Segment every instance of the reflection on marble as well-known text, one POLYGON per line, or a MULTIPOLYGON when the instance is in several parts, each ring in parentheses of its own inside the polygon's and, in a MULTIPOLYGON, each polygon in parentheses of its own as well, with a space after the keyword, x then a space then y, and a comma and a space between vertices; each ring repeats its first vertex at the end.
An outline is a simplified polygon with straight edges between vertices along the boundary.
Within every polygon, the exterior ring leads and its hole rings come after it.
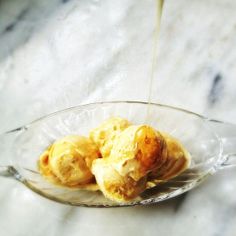
MULTIPOLYGON (((49 1, 25 0, 1 0, 0 5, 0 116, 1 132, 17 127, 41 116, 66 107, 95 101, 114 100, 147 100, 152 53, 155 14, 154 9, 155 0, 123 0, 119 1, 103 0, 53 0, 49 1)), ((236 207, 236 175, 234 169, 226 169, 210 178, 200 186, 187 194, 154 206, 113 209, 99 209, 77 208, 61 205, 42 198, 13 180, 1 178, 0 203, 0 236, 49 235, 110 235, 188 235, 231 236, 236 234, 236 207)), ((216 118, 236 123, 236 83, 235 79, 236 69, 236 51, 235 47, 236 35, 236 2, 232 0, 192 0, 165 0, 159 48, 158 64, 152 91, 152 101, 178 106, 216 118)))

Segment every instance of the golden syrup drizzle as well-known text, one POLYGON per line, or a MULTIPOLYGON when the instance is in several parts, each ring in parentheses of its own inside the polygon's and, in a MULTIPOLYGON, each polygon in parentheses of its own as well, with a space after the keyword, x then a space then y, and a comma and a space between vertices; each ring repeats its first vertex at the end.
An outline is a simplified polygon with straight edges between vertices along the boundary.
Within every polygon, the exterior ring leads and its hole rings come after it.
POLYGON ((151 95, 153 83, 155 73, 155 67, 157 62, 157 58, 158 50, 157 52, 158 47, 158 43, 160 30, 161 20, 162 13, 164 0, 156 0, 156 25, 154 35, 154 39, 152 53, 152 60, 151 69, 149 86, 148 97, 148 104, 147 115, 146 120, 148 121, 150 115, 150 111, 151 95))

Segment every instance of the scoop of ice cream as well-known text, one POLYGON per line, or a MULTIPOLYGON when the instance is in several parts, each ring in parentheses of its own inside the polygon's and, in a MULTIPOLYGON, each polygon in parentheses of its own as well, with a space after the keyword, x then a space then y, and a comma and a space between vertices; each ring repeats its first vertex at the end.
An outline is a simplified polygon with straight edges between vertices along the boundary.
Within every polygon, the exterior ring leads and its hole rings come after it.
POLYGON ((120 134, 114 141, 113 147, 111 153, 109 157, 110 161, 119 174, 123 175, 127 175, 131 176, 134 180, 138 180, 154 169, 158 168, 165 161, 166 157, 165 141, 161 134, 155 130, 151 127, 146 125, 133 125, 130 126, 122 132, 120 134))
MULTIPOLYGON (((53 175, 64 185, 71 186, 89 183, 93 178, 93 176, 90 170, 93 160, 99 157, 99 152, 97 147, 90 139, 81 136, 71 135, 72 136, 67 136, 57 141, 49 148, 48 153, 48 165, 41 165, 41 170, 44 170, 45 173, 49 175, 53 175)), ((40 158, 42 158, 40 163, 47 161, 45 155, 40 158)))
POLYGON ((109 160, 107 159, 98 159, 93 162, 92 169, 93 174, 96 176, 96 181, 99 186, 100 189, 104 195, 106 197, 111 200, 118 202, 126 202, 131 200, 137 197, 140 193, 144 191, 146 186, 146 177, 141 178, 139 181, 135 181, 132 177, 128 176, 123 176, 118 173, 112 166, 109 160))
POLYGON ((175 177, 179 175, 189 167, 191 160, 191 155, 177 139, 173 137, 168 134, 161 132, 163 133, 161 133, 164 138, 166 142, 167 157, 165 162, 158 168, 153 170, 150 174, 149 178, 154 182, 156 183, 166 181, 175 177))
POLYGON ((118 135, 130 125, 129 121, 126 120, 119 117, 115 117, 109 119, 104 122, 98 127, 94 129, 90 132, 90 137, 93 142, 98 146, 103 158, 108 157, 112 148, 114 140, 117 136, 118 135))
POLYGON ((104 159, 98 159, 93 162, 92 171, 101 190, 106 197, 117 202, 125 202, 138 196, 141 192, 145 190, 147 173, 160 166, 165 161, 166 155, 165 142, 163 138, 159 133, 149 126, 145 125, 141 125, 137 126, 129 126, 115 138, 109 157, 104 159))

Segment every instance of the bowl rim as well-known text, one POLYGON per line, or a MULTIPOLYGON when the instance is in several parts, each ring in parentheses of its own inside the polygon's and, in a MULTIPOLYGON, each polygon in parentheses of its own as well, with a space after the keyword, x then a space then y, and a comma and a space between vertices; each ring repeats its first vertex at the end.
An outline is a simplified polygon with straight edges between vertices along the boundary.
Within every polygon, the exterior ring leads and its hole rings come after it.
POLYGON ((231 125, 235 125, 235 124, 228 122, 214 119, 195 112, 179 107, 161 103, 150 102, 146 101, 130 100, 115 100, 113 101, 104 101, 87 103, 69 107, 64 109, 58 110, 54 112, 44 115, 32 121, 25 125, 12 129, 1 134, 0 135, 10 133, 24 129, 28 129, 31 126, 40 122, 45 119, 52 117, 61 113, 67 112, 75 109, 82 110, 83 108, 97 105, 116 104, 120 103, 135 104, 139 104, 155 106, 163 107, 171 109, 180 111, 185 113, 194 115, 206 121, 210 121, 218 123, 222 123, 231 125))

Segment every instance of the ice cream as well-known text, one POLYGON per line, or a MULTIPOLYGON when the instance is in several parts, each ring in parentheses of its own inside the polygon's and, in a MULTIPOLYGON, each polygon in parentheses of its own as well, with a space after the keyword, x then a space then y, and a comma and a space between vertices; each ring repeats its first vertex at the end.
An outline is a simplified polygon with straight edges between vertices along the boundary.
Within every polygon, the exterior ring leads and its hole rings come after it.
POLYGON ((190 154, 179 141, 175 138, 166 133, 163 132, 161 133, 165 140, 167 149, 167 158, 163 165, 156 169, 151 172, 149 176, 149 180, 150 180, 148 184, 152 186, 154 182, 155 186, 156 184, 173 178, 179 175, 185 170, 189 167, 191 160, 191 156, 190 154))
POLYGON ((104 194, 104 195, 113 200, 118 201, 127 201, 138 196, 144 189, 146 181, 147 174, 153 170, 161 166, 166 159, 166 155, 165 142, 162 136, 152 128, 146 125, 141 125, 137 126, 133 125, 127 128, 117 136, 114 140, 109 158, 94 161, 92 167, 92 171, 95 176, 97 183, 104 194))
POLYGON ((121 203, 136 199, 146 189, 158 185, 160 182, 167 181, 177 176, 189 167, 191 158, 189 153, 177 139, 163 132, 158 131, 147 125, 133 125, 125 119, 115 117, 107 120, 95 129, 91 130, 89 138, 75 135, 67 136, 53 143, 41 156, 39 160, 39 165, 40 173, 44 176, 51 182, 63 185, 69 187, 78 187, 84 189, 95 191, 99 189, 108 199, 121 203))
POLYGON ((49 146, 43 153, 40 157, 38 163, 39 170, 42 175, 48 180, 53 183, 57 184, 60 183, 59 179, 57 178, 51 170, 49 163, 49 151, 51 146, 49 146))
POLYGON ((129 121, 125 119, 118 117, 114 117, 105 121, 99 126, 95 129, 91 130, 90 135, 91 140, 98 146, 103 158, 109 157, 111 149, 113 145, 114 140, 117 136, 118 135, 130 125, 129 121))
POLYGON ((116 202, 120 202, 121 203, 129 201, 135 199, 141 193, 145 190, 146 184, 146 177, 144 177, 136 181, 131 177, 128 175, 123 176, 115 169, 113 167, 108 159, 105 159, 101 158, 94 161, 92 167, 92 171, 93 173, 96 177, 96 181, 98 185, 100 190, 101 190, 105 197, 116 202))
POLYGON ((152 127, 145 125, 132 125, 122 132, 114 141, 113 147, 110 154, 109 158, 112 164, 117 171, 122 175, 129 174, 133 179, 138 180, 149 172, 158 167, 165 161, 166 155, 165 146, 165 142, 163 138, 160 133, 156 132, 152 127))
POLYGON ((93 180, 93 176, 90 170, 91 165, 93 160, 99 158, 100 154, 96 145, 89 139, 81 136, 71 135, 72 136, 67 136, 57 141, 46 150, 40 158, 39 165, 41 173, 45 176, 50 178, 51 180, 58 181, 62 184, 68 186, 73 186, 77 185, 86 184, 93 180))

